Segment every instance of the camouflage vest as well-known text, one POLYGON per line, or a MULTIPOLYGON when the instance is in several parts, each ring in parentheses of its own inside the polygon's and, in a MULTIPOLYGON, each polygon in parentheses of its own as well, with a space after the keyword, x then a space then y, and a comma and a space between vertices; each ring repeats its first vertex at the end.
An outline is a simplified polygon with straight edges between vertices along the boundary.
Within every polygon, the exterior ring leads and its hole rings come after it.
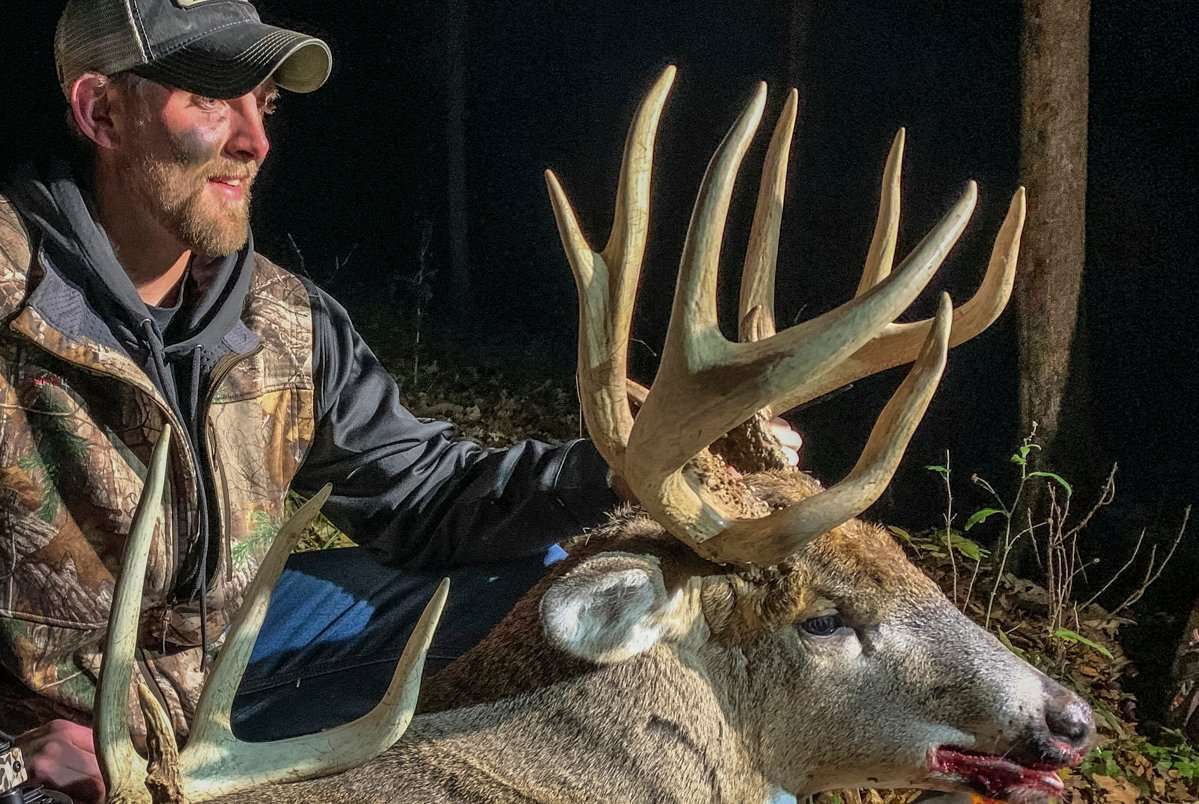
MULTIPOLYGON (((170 416, 169 407, 138 365, 121 351, 68 335, 55 327, 27 299, 46 275, 29 237, 7 200, 0 196, 0 664, 25 687, 0 699, 0 727, 11 732, 57 715, 83 721, 91 710, 114 581, 152 447, 170 416)), ((209 587, 208 624, 209 645, 216 645, 283 518, 286 492, 311 443, 314 427, 313 328, 308 292, 299 280, 259 255, 241 317, 261 343, 256 352, 229 355, 216 364, 206 398, 207 460, 213 474, 221 524, 219 565, 209 587)), ((142 616, 141 668, 168 707, 177 730, 186 734, 202 682, 198 610, 168 605, 187 533, 176 532, 204 514, 196 508, 197 482, 185 440, 175 438, 165 514, 149 556, 142 616)))

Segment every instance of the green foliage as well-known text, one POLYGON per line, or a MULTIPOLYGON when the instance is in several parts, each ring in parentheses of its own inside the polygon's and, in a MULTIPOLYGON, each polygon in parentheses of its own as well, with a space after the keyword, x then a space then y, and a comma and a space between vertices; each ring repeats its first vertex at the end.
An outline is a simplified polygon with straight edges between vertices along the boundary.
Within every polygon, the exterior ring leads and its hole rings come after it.
POLYGON ((1072 486, 1058 474, 1050 471, 1034 471, 1028 473, 1027 477, 1032 478, 1047 478, 1059 484, 1065 491, 1068 496, 1073 494, 1072 486))
POLYGON ((1085 757, 1078 770, 1085 776, 1091 777, 1097 774, 1114 777, 1124 777, 1124 772, 1116 759, 1114 750, 1109 747, 1097 746, 1085 757))
POLYGON ((1080 773, 1089 778, 1099 775, 1115 778, 1128 778, 1142 786, 1145 782, 1125 767, 1121 760, 1129 753, 1144 756, 1158 772, 1164 775, 1176 773, 1178 777, 1189 782, 1199 780, 1199 749, 1189 743, 1179 731, 1171 729, 1162 729, 1157 743, 1145 738, 1133 735, 1115 742, 1097 746, 1086 756, 1079 768, 1080 773))
POLYGON ((1184 780, 1199 780, 1199 750, 1188 742, 1180 731, 1169 729, 1163 729, 1159 738, 1164 742, 1159 745, 1146 740, 1139 747, 1140 752, 1152 761, 1157 769, 1162 772, 1176 771, 1184 780))
POLYGON ((1053 633, 1053 637, 1069 642, 1084 645, 1099 653, 1109 659, 1115 658, 1109 649, 1098 643, 1072 630, 1064 628, 1058 628, 1053 633))
POLYGON ((1030 659, 1028 652, 1013 644, 1007 632, 1002 629, 997 627, 994 632, 999 641, 1013 654, 1026 661, 1030 659))
POLYGON ((1029 453, 1034 449, 1040 450, 1040 445, 1033 441, 1032 436, 1028 436, 1015 453, 1011 455, 1009 460, 1013 463, 1023 467, 1027 465, 1029 453))
POLYGON ((950 530, 950 542, 952 549, 969 559, 975 561, 979 561, 991 555, 990 551, 982 547, 976 542, 964 536, 959 532, 955 530, 950 530))
POLYGON ((972 527, 985 521, 994 515, 1007 515, 1006 510, 990 507, 985 507, 974 512, 968 519, 964 526, 964 531, 969 531, 972 527))
MULTIPOLYGON (((891 526, 890 532, 916 552, 918 561, 935 576, 950 597, 965 612, 978 618, 1010 652, 1077 689, 1092 704, 1101 744, 1086 757, 1077 774, 1063 774, 1074 799, 1089 804, 1130 804, 1134 801, 1195 801, 1199 785, 1199 751, 1178 732, 1164 731, 1152 741, 1140 733, 1135 718, 1135 696, 1122 686, 1130 665, 1113 636, 1121 621, 1115 616, 1137 596, 1109 612, 1094 604, 1113 579, 1085 603, 1074 596, 1073 581, 1083 570, 1079 538, 1097 512, 1114 499, 1114 469, 1090 507, 1079 512, 1072 484, 1060 474, 1037 464, 1041 457, 1035 428, 1008 457, 1014 469, 999 485, 973 474, 970 482, 989 498, 961 521, 955 511, 955 498, 949 458, 925 469, 936 474, 947 498, 943 526, 921 532, 891 526), (1034 550, 1045 577, 1043 585, 1020 579, 1007 572, 1010 557, 1020 545, 1034 550), (993 554, 965 536, 966 532, 995 549, 993 554), (963 568, 959 555, 974 562, 963 568)), ((1141 590, 1160 575, 1160 565, 1151 553, 1141 590)), ((1134 563, 1136 550, 1115 576, 1134 563)), ((1185 517, 1174 547, 1185 527, 1185 517)))
POLYGON ((979 561, 989 557, 991 552, 955 529, 949 529, 947 541, 946 530, 940 528, 914 534, 904 528, 892 525, 887 527, 892 534, 921 554, 925 553, 938 558, 948 557, 947 542, 954 552, 972 561, 979 561))
POLYGON ((1096 700, 1091 700, 1092 709, 1097 721, 1102 727, 1113 733, 1121 740, 1127 740, 1131 733, 1125 726, 1124 721, 1113 711, 1107 706, 1096 700))

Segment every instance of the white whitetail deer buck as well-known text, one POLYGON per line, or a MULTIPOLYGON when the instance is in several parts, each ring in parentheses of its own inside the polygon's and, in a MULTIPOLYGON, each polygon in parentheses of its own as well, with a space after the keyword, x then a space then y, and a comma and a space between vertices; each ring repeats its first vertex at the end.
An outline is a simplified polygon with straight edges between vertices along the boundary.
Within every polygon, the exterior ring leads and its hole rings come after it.
POLYGON ((267 744, 239 744, 229 731, 228 708, 276 576, 302 519, 284 526, 211 673, 187 747, 177 754, 169 725, 153 716, 154 698, 142 695, 153 729, 149 773, 130 743, 125 721, 144 549, 156 516, 166 439, 159 444, 120 582, 97 715, 99 747, 113 802, 209 800, 249 802, 755 802, 781 787, 799 794, 844 786, 904 786, 973 791, 1017 801, 1042 801, 1062 792, 1056 769, 1078 762, 1094 736, 1086 703, 1010 653, 955 608, 880 527, 855 519, 884 489, 939 379, 949 345, 976 335, 998 315, 1010 292, 1024 210, 1023 191, 1016 192, 976 297, 955 311, 944 296, 934 320, 893 324, 924 286, 961 231, 974 203, 974 185, 893 273, 902 132, 886 165, 880 217, 856 298, 812 321, 774 333, 772 289, 786 160, 797 102, 793 91, 769 147, 743 281, 741 343, 725 341, 716 324, 715 286, 722 231, 736 170, 764 108, 765 86, 761 86, 710 162, 691 221, 661 367, 649 392, 627 383, 625 363, 632 307, 647 233, 651 163, 658 120, 675 72, 669 67, 641 103, 626 143, 612 236, 602 254, 590 251, 556 177, 547 174, 553 206, 580 293, 579 374, 588 429, 616 473, 625 479, 644 507, 620 511, 534 589, 486 640, 431 682, 423 713, 393 746, 413 712, 421 661, 446 590, 440 590, 408 647, 385 700, 361 721, 324 733, 267 744), (884 410, 850 476, 830 489, 777 461, 777 446, 761 438, 763 418, 878 370, 908 362, 915 365, 884 410), (635 420, 628 394, 643 398, 635 420))

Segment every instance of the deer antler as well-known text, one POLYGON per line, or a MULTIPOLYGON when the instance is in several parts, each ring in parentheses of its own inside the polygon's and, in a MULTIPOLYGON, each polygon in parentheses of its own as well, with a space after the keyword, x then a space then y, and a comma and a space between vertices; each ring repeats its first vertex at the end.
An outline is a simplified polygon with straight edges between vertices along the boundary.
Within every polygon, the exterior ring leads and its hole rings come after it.
MULTIPOLYGON (((898 203, 885 194, 879 227, 858 295, 851 301, 815 319, 776 333, 773 320, 773 277, 786 164, 796 101, 792 92, 769 151, 751 239, 742 299, 743 343, 731 343, 719 332, 715 297, 717 265, 734 177, 763 111, 766 91, 763 83, 713 156, 698 194, 684 248, 669 329, 657 377, 634 423, 629 412, 624 373, 632 304, 648 220, 649 181, 656 124, 675 72, 668 66, 639 108, 625 146, 612 239, 601 255, 590 251, 556 177, 547 170, 551 201, 580 295, 580 382, 587 427, 614 471, 622 475, 650 514, 704 557, 719 562, 775 564, 807 541, 860 513, 882 493, 930 399, 944 364, 954 312, 944 295, 934 320, 901 326, 892 323, 927 283, 963 229, 975 202, 976 188, 972 181, 954 206, 892 274, 890 268, 898 203), (841 483, 783 510, 761 517, 761 511, 743 510, 703 480, 711 474, 707 445, 763 408, 789 407, 811 398, 851 380, 915 358, 915 366, 881 414, 856 466, 841 483)), ((970 335, 989 324, 1006 300, 1023 211, 1023 191, 1017 193, 982 288, 956 317, 970 335)), ((892 151, 886 186, 898 189, 898 156, 892 151)))
MULTIPOLYGON (((741 340, 754 340, 774 334, 774 288, 777 250, 788 149, 795 114, 792 90, 770 146, 742 279, 740 304, 741 340), (761 308, 760 335, 754 338, 747 328, 756 308, 761 308)), ((1004 309, 1012 291, 1025 211, 1025 189, 1017 189, 993 247, 987 270, 980 286, 972 298, 954 311, 949 346, 957 346, 985 330, 1004 309)), ((914 360, 934 325, 933 318, 917 322, 890 323, 880 329, 865 345, 809 387, 796 390, 778 403, 779 409, 788 410, 864 377, 914 360)), ((886 162, 877 221, 855 297, 862 295, 891 274, 900 212, 900 174, 906 135, 902 127, 896 134, 886 162)))
POLYGON ((626 395, 628 389, 639 396, 645 392, 641 386, 627 381, 627 355, 632 312, 648 230, 650 182, 654 144, 660 115, 676 71, 673 65, 666 68, 640 104, 627 137, 618 184, 617 201, 611 234, 602 254, 590 251, 570 204, 554 173, 548 169, 545 174, 559 231, 572 266, 580 299, 578 367, 584 417, 595 444, 614 471, 623 475, 624 454, 633 420, 626 395))
POLYGON ((177 752, 168 719, 148 690, 139 696, 149 724, 160 724, 150 738, 164 744, 154 778, 148 778, 128 732, 127 707, 147 553, 156 522, 161 514, 170 432, 167 427, 155 447, 147 479, 127 542, 120 577, 116 585, 96 707, 96 744, 111 804, 142 804, 153 801, 203 801, 272 782, 293 781, 334 773, 364 763, 394 743, 405 731, 415 708, 424 660, 448 592, 448 580, 443 581, 425 609, 401 657, 392 680, 381 702, 370 712, 352 722, 323 732, 266 743, 246 743, 233 736, 230 726, 231 705, 264 617, 271 592, 296 541, 327 499, 331 486, 324 487, 284 524, 263 561, 232 624, 225 643, 206 682, 186 748, 177 752), (147 783, 168 791, 152 798, 147 783))

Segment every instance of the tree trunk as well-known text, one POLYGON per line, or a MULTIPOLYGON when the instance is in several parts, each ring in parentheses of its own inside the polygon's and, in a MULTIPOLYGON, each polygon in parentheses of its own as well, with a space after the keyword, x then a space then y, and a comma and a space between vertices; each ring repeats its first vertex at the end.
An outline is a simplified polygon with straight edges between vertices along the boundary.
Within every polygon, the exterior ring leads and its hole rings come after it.
POLYGON ((1169 725, 1182 731, 1191 741, 1199 743, 1199 662, 1199 600, 1195 600, 1184 631, 1179 641, 1174 661, 1169 698, 1167 702, 1167 721, 1169 725))
POLYGON ((449 0, 445 8, 447 22, 446 31, 447 116, 446 120, 448 229, 450 266, 450 298, 454 301, 448 308, 459 312, 463 320, 472 320, 474 309, 470 268, 465 129, 466 103, 466 44, 468 11, 467 0, 449 0))
POLYGON ((1089 32, 1090 0, 1024 0, 1024 19, 1021 43, 1022 100, 1020 173, 1028 191, 1029 205, 1015 290, 1019 347, 1019 387, 1021 426, 1027 428, 1035 421, 1044 452, 1043 465, 1072 479, 1084 482, 1103 467, 1089 472, 1092 443, 1089 426, 1083 321, 1080 315, 1080 292, 1085 260, 1085 205, 1086 201, 1089 32))

